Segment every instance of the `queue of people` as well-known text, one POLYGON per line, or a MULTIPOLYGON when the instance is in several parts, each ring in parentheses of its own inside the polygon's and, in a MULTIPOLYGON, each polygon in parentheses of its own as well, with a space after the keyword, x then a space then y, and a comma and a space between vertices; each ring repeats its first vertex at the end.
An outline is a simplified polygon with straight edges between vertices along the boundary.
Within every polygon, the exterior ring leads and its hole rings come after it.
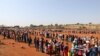
POLYGON ((36 48, 36 51, 39 51, 43 53, 49 54, 50 56, 54 56, 52 55, 57 56, 96 56, 100 55, 100 43, 98 39, 92 36, 90 37, 81 37, 74 35, 67 35, 65 39, 64 36, 60 34, 59 33, 57 37, 57 35, 55 36, 50 37, 48 32, 47 37, 49 36, 49 37, 48 39, 43 36, 37 37, 34 33, 35 38, 34 36, 34 40, 32 40, 31 33, 31 32, 23 30, 19 30, 17 31, 13 30, 3 29, 4 30, 0 30, 0 34, 4 36, 4 39, 7 39, 5 38, 9 39, 13 39, 17 42, 23 42, 28 43, 29 47, 31 44, 36 48), (70 45, 67 43, 72 43, 70 44, 71 46, 72 47, 67 46, 70 45), (33 41, 34 43, 33 45, 32 43, 33 41))
POLYGON ((13 39, 17 42, 23 42, 28 43, 29 47, 31 43, 32 45, 32 37, 30 36, 30 32, 29 31, 19 30, 18 31, 7 29, 0 29, 0 34, 4 36, 4 39, 13 39))
POLYGON ((44 38, 36 38, 35 36, 34 40, 34 44, 37 51, 41 51, 41 52, 49 54, 51 56, 51 55, 55 55, 56 56, 56 55, 63 56, 68 56, 68 52, 67 54, 68 50, 68 45, 66 44, 65 46, 63 42, 58 41, 55 39, 44 40, 44 38))
POLYGON ((56 41, 59 40, 54 38, 53 40, 52 38, 48 40, 45 40, 41 38, 36 38, 35 36, 34 41, 34 42, 36 49, 41 51, 41 48, 38 47, 41 46, 39 47, 45 47, 43 48, 42 49, 43 50, 44 49, 45 54, 46 53, 49 53, 51 55, 55 55, 56 56, 56 54, 60 56, 96 56, 100 55, 100 44, 99 46, 100 42, 99 44, 98 39, 92 36, 93 37, 80 37, 72 35, 69 35, 66 37, 68 42, 73 43, 71 44, 72 46, 69 50, 69 48, 68 44, 64 44, 64 42, 60 41, 56 41), (42 45, 40 44, 38 43, 42 43, 42 45))
POLYGON ((70 51, 71 52, 71 56, 98 56, 99 52, 98 48, 99 50, 98 45, 98 39, 94 37, 70 37, 69 39, 68 37, 68 42, 69 40, 72 44, 72 47, 70 51))

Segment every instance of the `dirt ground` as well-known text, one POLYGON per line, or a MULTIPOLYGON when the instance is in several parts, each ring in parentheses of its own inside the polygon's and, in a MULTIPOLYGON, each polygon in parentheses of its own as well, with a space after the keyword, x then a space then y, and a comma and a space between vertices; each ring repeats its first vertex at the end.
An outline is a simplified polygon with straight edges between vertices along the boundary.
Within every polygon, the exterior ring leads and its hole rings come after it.
POLYGON ((36 51, 36 49, 32 47, 35 47, 33 46, 29 47, 26 43, 21 43, 13 41, 15 40, 9 39, 5 39, 4 41, 3 36, 0 36, 0 42, 1 40, 0 47, 0 56, 49 56, 49 55, 36 51))

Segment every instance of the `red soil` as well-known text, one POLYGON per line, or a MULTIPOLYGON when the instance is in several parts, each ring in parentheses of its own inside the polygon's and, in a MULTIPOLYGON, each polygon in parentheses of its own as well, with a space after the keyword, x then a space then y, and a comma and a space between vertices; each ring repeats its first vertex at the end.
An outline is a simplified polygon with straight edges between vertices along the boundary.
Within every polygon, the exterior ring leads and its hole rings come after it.
POLYGON ((49 56, 49 55, 39 52, 37 52, 35 48, 32 47, 34 46, 29 47, 26 43, 22 43, 16 42, 15 41, 11 39, 7 39, 3 40, 3 36, 0 36, 0 39, 3 44, 4 42, 4 45, 0 45, 0 56, 49 56), (24 46, 23 47, 23 48, 20 47, 24 46))

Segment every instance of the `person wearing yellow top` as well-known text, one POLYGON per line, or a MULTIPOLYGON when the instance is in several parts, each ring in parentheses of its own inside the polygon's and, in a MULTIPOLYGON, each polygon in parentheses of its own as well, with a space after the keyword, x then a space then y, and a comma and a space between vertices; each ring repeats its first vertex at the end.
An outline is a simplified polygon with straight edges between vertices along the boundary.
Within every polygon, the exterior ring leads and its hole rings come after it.
POLYGON ((70 56, 70 51, 68 51, 68 56, 70 56))

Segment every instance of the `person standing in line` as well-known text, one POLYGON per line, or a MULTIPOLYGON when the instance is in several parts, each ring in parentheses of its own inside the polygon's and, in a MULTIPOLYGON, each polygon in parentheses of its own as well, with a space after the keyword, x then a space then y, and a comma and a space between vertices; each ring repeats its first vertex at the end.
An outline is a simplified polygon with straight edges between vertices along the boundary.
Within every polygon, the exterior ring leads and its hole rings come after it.
POLYGON ((41 38, 41 50, 43 54, 44 52, 44 38, 41 38))
POLYGON ((48 45, 49 43, 47 39, 45 42, 45 53, 48 53, 48 45))
POLYGON ((28 45, 29 47, 32 43, 32 38, 30 36, 28 39, 28 45))
POLYGON ((39 38, 37 38, 36 41, 36 50, 39 51, 39 38))
POLYGON ((35 36, 34 41, 34 45, 36 49, 37 44, 36 43, 37 38, 35 36))
POLYGON ((68 46, 66 46, 68 45, 64 46, 64 56, 68 56, 68 46))
POLYGON ((64 43, 62 42, 60 46, 61 51, 61 55, 64 56, 64 43))
POLYGON ((6 36, 6 34, 5 30, 4 32, 3 36, 4 34, 4 40, 6 36))

